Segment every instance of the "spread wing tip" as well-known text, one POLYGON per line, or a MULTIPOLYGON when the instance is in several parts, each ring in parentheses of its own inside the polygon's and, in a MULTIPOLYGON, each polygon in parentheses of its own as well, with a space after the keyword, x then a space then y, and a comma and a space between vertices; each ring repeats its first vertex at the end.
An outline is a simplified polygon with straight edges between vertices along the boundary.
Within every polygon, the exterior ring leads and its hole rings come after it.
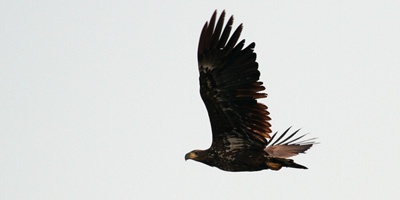
POLYGON ((294 137, 300 130, 301 129, 299 129, 295 131, 291 134, 289 136, 285 137, 286 135, 289 131, 291 127, 289 127, 286 131, 275 140, 274 140, 277 135, 277 133, 274 134, 268 142, 267 146, 265 150, 269 155, 273 157, 288 158, 297 155, 301 153, 304 153, 309 149, 315 144, 317 144, 315 141, 316 138, 307 139, 305 140, 299 140, 308 134, 305 134, 300 136, 294 137))

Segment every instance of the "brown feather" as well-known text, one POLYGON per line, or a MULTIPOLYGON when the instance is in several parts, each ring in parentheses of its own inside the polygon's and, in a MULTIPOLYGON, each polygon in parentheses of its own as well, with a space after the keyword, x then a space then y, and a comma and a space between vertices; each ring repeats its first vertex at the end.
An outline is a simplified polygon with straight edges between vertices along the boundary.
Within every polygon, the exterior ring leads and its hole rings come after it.
POLYGON ((200 36, 198 50, 198 65, 201 97, 207 109, 212 131, 212 146, 206 150, 193 150, 185 155, 185 160, 193 160, 228 171, 256 171, 266 169, 278 170, 282 167, 288 167, 304 169, 307 168, 287 158, 304 152, 312 146, 314 142, 308 141, 296 142, 304 136, 293 138, 297 131, 285 138, 289 129, 275 140, 276 134, 270 136, 271 130, 270 118, 267 106, 257 101, 267 97, 263 83, 259 80, 260 74, 256 60, 257 56, 254 51, 255 43, 251 43, 245 48, 245 40, 239 40, 243 27, 241 23, 231 35, 233 20, 232 15, 224 27, 225 11, 223 11, 218 19, 216 10, 209 21, 204 24, 200 36))

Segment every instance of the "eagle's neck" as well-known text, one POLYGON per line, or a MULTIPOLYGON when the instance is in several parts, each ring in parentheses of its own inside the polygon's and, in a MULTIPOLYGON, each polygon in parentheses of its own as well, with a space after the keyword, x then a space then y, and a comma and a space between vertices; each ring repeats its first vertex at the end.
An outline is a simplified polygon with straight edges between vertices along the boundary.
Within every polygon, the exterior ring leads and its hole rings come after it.
POLYGON ((197 161, 201 162, 210 166, 215 166, 216 156, 215 157, 215 152, 210 148, 211 149, 204 150, 199 152, 198 159, 197 161))

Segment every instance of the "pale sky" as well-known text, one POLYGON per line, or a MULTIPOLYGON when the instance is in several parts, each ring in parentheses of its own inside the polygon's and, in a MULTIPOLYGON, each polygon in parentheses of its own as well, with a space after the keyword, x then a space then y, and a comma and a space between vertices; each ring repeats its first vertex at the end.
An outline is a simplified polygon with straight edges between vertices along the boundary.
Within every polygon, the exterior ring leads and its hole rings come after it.
POLYGON ((397 199, 399 195, 400 175, 399 145, 400 105, 400 2, 355 0, 264 1, 236 3, 229 1, 158 1, 23 1, 3 1, 0 6, 0 199, 8 200, 133 199, 317 199, 397 199), (242 38, 249 44, 254 41, 262 80, 267 88, 268 98, 261 101, 269 106, 273 131, 281 132, 290 126, 319 139, 319 143, 305 154, 294 157, 295 161, 308 167, 308 170, 290 169, 271 171, 232 173, 191 161, 184 162, 184 154, 194 149, 207 149, 211 143, 211 131, 207 113, 199 94, 196 50, 201 29, 216 9, 235 16, 234 27, 244 23, 242 38))

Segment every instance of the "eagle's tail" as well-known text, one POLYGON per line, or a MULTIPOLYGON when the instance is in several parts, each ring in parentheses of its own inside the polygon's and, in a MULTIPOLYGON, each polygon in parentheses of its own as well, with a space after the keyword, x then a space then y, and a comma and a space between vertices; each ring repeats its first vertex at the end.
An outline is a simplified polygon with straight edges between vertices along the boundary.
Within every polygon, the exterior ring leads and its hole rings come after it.
POLYGON ((279 170, 283 167, 297 168, 302 169, 308 169, 308 168, 302 165, 295 163, 292 159, 280 158, 270 157, 266 163, 267 167, 270 169, 275 170, 279 170))

